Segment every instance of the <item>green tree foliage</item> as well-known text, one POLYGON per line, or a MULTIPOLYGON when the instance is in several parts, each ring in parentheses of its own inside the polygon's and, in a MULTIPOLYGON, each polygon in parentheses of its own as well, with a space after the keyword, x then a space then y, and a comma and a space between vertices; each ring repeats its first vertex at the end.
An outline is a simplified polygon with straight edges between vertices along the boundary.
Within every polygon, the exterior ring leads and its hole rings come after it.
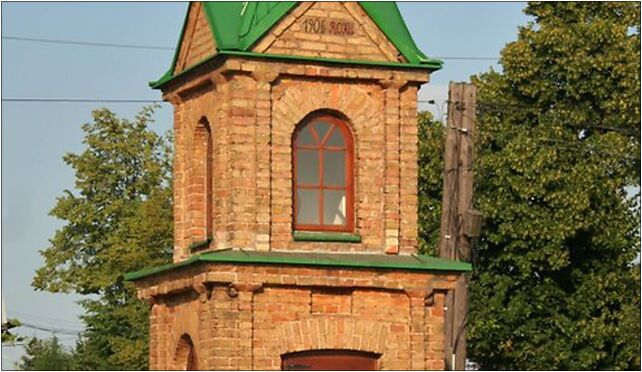
POLYGON ((46 262, 37 271, 32 284, 36 289, 54 292, 72 292, 90 296, 80 302, 86 311, 83 317, 86 327, 77 346, 77 366, 82 369, 147 369, 148 308, 137 299, 132 285, 123 281, 123 273, 168 262, 171 258, 172 236, 171 173, 171 155, 170 138, 159 136, 148 128, 152 121, 153 108, 144 108, 132 122, 118 117, 107 109, 93 111, 93 123, 83 125, 85 150, 80 154, 66 154, 63 160, 75 170, 75 193, 67 189, 50 214, 67 222, 49 241, 52 246, 41 252, 46 262))
POLYGON ((469 356, 484 369, 640 369, 640 264, 632 264, 639 250, 639 208, 626 190, 640 181, 640 3, 549 2, 529 4, 524 11, 535 20, 520 30, 518 40, 507 45, 502 52, 503 73, 490 72, 473 79, 478 88, 476 203, 486 216, 485 231, 479 246, 479 257, 470 290, 469 356))
POLYGON ((25 353, 17 364, 17 369, 22 370, 32 371, 39 370, 72 370, 76 369, 73 359, 73 352, 66 350, 59 342, 56 336, 43 340, 36 338, 32 338, 27 344, 25 348, 25 353))
POLYGON ((1 336, 1 340, 2 344, 11 344, 24 341, 24 337, 16 335, 11 332, 11 329, 16 328, 21 326, 21 322, 16 319, 7 319, 7 321, 2 324, 1 336))
POLYGON ((441 211, 443 180, 442 173, 444 157, 445 131, 442 124, 433 119, 431 112, 419 112, 418 117, 418 138, 419 142, 418 149, 419 166, 418 183, 418 220, 419 249, 421 253, 437 256, 439 253, 437 249, 438 245, 441 211))

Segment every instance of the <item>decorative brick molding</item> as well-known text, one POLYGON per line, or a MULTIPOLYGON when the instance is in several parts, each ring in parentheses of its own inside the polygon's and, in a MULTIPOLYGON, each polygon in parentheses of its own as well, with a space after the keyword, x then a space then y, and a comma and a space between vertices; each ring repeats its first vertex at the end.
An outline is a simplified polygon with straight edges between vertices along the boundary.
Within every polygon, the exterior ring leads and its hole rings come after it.
POLYGON ((321 317, 315 317, 279 324, 274 330, 273 337, 274 341, 269 350, 270 355, 278 356, 288 353, 309 350, 338 349, 370 352, 382 355, 386 348, 386 337, 390 328, 390 323, 385 322, 364 320, 349 316, 327 316, 321 317))
POLYGON ((293 243, 292 234, 292 135, 296 126, 310 113, 322 111, 333 113, 346 118, 354 137, 356 155, 354 160, 355 178, 355 229, 366 238, 361 244, 338 244, 345 250, 381 252, 383 244, 382 226, 378 226, 375 221, 381 221, 383 216, 381 210, 383 165, 381 154, 384 149, 384 138, 382 132, 382 101, 378 94, 378 87, 374 84, 351 84, 311 82, 294 79, 282 79, 280 84, 274 90, 272 112, 272 146, 271 150, 272 168, 272 216, 271 247, 313 250, 332 248, 326 245, 293 243))

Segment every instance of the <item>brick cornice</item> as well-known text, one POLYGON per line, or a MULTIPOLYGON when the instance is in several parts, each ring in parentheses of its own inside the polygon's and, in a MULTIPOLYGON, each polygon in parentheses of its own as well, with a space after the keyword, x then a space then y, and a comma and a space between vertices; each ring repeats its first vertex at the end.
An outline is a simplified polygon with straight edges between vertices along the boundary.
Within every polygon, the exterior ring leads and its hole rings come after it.
POLYGON ((389 90, 387 89, 391 89, 399 91, 405 87, 409 82, 409 80, 403 79, 398 76, 393 76, 393 77, 386 79, 382 79, 378 81, 379 85, 384 89, 389 90))
POLYGON ((449 291, 454 289, 456 285, 456 281, 433 280, 429 285, 426 290, 425 297, 425 302, 426 306, 434 306, 435 295, 438 293, 445 294, 449 291))
POLYGON ((331 275, 327 268, 297 267, 281 267, 276 274, 264 272, 265 268, 239 267, 215 265, 211 266, 203 266, 203 271, 196 273, 190 270, 179 276, 175 274, 170 277, 160 276, 151 278, 136 283, 138 288, 138 297, 147 301, 153 296, 157 302, 164 296, 192 291, 200 296, 210 293, 213 286, 227 286, 229 294, 233 297, 243 291, 257 292, 268 286, 324 287, 343 288, 368 288, 395 291, 404 291, 411 297, 425 292, 425 297, 429 298, 435 292, 444 292, 455 288, 456 275, 446 275, 440 276, 425 288, 417 287, 417 283, 425 282, 436 275, 429 273, 409 272, 401 274, 392 272, 388 273, 375 270, 371 272, 365 272, 361 270, 349 270, 343 269, 337 270, 331 275), (254 281, 252 277, 258 274, 253 270, 258 270, 262 278, 261 282, 254 281))
POLYGON ((272 84, 280 77, 280 73, 265 69, 260 70, 256 70, 251 72, 250 76, 260 85, 268 84, 272 84))
POLYGON ((183 102, 183 98, 178 94, 173 91, 163 94, 163 100, 164 100, 171 103, 172 105, 176 106, 183 102))

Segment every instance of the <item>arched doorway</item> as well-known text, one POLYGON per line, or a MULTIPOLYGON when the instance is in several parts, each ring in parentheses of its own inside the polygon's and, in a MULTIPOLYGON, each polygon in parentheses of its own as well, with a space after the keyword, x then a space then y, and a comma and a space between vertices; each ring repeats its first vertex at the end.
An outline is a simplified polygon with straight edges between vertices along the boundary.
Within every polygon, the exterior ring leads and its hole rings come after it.
POLYGON ((377 362, 380 355, 374 353, 349 350, 310 350, 299 352, 289 353, 282 355, 282 360, 281 369, 284 370, 377 370, 377 362))

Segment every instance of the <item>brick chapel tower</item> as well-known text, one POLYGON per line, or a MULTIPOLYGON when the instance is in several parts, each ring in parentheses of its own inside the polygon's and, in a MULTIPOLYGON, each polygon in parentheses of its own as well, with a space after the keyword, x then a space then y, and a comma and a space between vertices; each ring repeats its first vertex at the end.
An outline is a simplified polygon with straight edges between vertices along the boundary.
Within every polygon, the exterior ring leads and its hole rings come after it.
POLYGON ((153 84, 174 107, 175 158, 174 163, 174 263, 126 274, 137 285, 139 296, 150 304, 150 367, 154 369, 444 369, 444 297, 470 264, 417 255, 417 90, 442 63, 428 58, 415 46, 395 3, 352 2, 192 2, 189 7, 171 69, 153 84))

